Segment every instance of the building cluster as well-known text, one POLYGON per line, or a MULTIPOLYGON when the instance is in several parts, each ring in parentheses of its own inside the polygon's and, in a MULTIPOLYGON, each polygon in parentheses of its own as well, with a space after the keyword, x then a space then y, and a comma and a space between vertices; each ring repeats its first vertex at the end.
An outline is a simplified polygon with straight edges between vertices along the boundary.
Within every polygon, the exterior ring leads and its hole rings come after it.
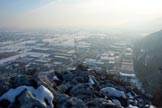
POLYGON ((44 74, 51 72, 58 71, 70 70, 75 69, 76 65, 81 63, 82 64, 86 64, 90 70, 94 70, 103 71, 114 74, 119 74, 125 77, 134 77, 133 62, 132 57, 133 59, 133 49, 129 48, 126 41, 119 39, 115 37, 104 36, 99 34, 100 33, 95 34, 85 33, 71 33, 64 32, 66 33, 59 32, 52 34, 48 33, 44 34, 38 33, 17 33, 12 33, 16 39, 13 41, 10 40, 1 42, 0 47, 1 52, 0 52, 0 66, 0 73, 20 73, 24 72, 25 73, 35 71, 44 74), (8 54, 3 59, 1 51, 2 52, 8 54), (21 36, 21 38, 17 38, 21 36), (78 35, 76 36, 73 35, 78 35))

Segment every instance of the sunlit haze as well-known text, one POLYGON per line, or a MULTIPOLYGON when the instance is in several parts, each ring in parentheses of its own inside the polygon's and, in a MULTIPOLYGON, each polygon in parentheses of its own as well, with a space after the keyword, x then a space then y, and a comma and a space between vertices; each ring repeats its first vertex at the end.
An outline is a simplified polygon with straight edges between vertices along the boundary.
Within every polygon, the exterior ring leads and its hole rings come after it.
POLYGON ((0 0, 0 108, 33 108, 33 106, 41 108, 127 108, 162 108, 162 23, 162 0, 0 0))
POLYGON ((34 0, 36 1, 30 0, 21 0, 24 2, 18 5, 19 0, 13 0, 16 2, 14 3, 7 0, 9 2, 3 2, 4 0, 2 0, 1 6, 4 3, 4 7, 0 7, 1 12, 0 17, 1 17, 0 21, 0 25, 3 27, 27 28, 44 28, 67 27, 85 27, 113 29, 134 30, 134 31, 151 32, 158 30, 162 27, 162 20, 161 22, 162 14, 162 0, 46 0, 34 0), (3 8, 3 12, 2 10, 1 8, 3 8))

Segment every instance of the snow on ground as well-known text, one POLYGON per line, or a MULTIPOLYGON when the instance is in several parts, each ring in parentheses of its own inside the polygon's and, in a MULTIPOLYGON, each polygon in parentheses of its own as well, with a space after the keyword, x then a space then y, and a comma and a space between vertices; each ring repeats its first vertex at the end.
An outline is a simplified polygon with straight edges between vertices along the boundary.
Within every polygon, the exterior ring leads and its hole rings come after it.
POLYGON ((135 106, 130 105, 126 108, 137 108, 139 107, 135 106))
POLYGON ((94 76, 90 75, 88 76, 89 78, 89 83, 90 85, 94 85, 96 83, 94 82, 92 77, 94 76))
POLYGON ((13 56, 0 60, 0 65, 6 62, 12 61, 16 59, 21 57, 25 57, 27 55, 23 53, 18 55, 13 56))
POLYGON ((116 106, 120 107, 121 105, 120 101, 116 99, 112 99, 112 101, 116 106))
POLYGON ((111 87, 104 87, 106 88, 102 88, 101 91, 103 93, 105 93, 111 96, 122 97, 122 98, 126 98, 125 93, 122 91, 116 90, 115 88, 111 87))
POLYGON ((129 74, 121 72, 120 73, 121 77, 122 76, 135 78, 137 76, 134 74, 129 74))
POLYGON ((134 95, 133 97, 132 93, 128 92, 127 95, 129 99, 134 99, 134 95))
POLYGON ((22 92, 26 89, 30 91, 31 91, 32 94, 37 98, 46 106, 48 107, 46 108, 53 108, 53 106, 52 102, 53 98, 54 98, 52 94, 47 88, 42 85, 40 86, 36 89, 30 86, 20 86, 14 89, 13 88, 8 91, 1 96, 0 99, 1 100, 5 99, 12 103, 15 102, 16 97, 22 92), (49 104, 50 102, 50 105, 47 105, 45 101, 46 98, 49 104))
POLYGON ((155 106, 151 105, 150 104, 150 108, 157 108, 155 106))
POLYGON ((52 79, 54 81, 59 81, 59 78, 57 76, 53 76, 52 79))

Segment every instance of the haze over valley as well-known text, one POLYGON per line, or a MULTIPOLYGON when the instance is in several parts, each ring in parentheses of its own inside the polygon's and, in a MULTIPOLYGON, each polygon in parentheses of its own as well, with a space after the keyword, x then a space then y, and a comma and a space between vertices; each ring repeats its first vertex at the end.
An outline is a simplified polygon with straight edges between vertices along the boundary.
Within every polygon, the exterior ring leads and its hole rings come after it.
POLYGON ((162 46, 161 42, 162 36, 162 1, 160 0, 11 0, 2 0, 0 3, 0 90, 0 108, 31 108, 35 107, 42 108, 119 108, 161 108, 162 106, 161 100, 162 100, 162 46))

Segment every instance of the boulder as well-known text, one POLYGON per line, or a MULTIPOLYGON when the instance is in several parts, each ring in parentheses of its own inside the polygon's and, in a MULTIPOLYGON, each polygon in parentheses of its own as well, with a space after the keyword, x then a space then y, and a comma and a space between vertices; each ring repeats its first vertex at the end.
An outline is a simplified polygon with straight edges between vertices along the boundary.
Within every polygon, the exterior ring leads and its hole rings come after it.
POLYGON ((26 75, 27 76, 23 75, 19 75, 21 76, 17 76, 12 78, 13 80, 12 84, 14 88, 18 87, 19 86, 26 85, 31 86, 35 88, 36 88, 41 85, 41 80, 40 82, 39 78, 34 77, 30 77, 26 75))
MULTIPOLYGON (((18 96, 22 94, 25 90, 29 90, 33 96, 40 100, 45 105, 51 108, 53 107, 53 103, 52 102, 54 97, 52 93, 45 87, 42 85, 40 86, 36 89, 31 86, 20 86, 14 89, 15 88, 12 88, 5 93, 0 97, 0 101, 4 100, 8 100, 9 102, 13 104, 14 103, 15 103, 18 96)), ((24 98, 25 101, 26 97, 28 97, 31 95, 22 95, 25 97, 21 98, 22 99, 24 98)), ((34 98, 30 98, 28 99, 32 99, 34 98)))
POLYGON ((88 108, 82 100, 75 97, 71 97, 68 101, 67 99, 66 106, 69 108, 88 108))
POLYGON ((68 92, 68 91, 71 87, 71 84, 69 83, 65 83, 67 84, 62 84, 57 87, 58 90, 63 93, 68 92))
MULTIPOLYGON (((90 72, 88 71, 78 71, 76 72, 75 73, 75 77, 80 76, 85 78, 86 79, 88 79, 88 77, 90 74, 90 72)), ((87 80, 87 81, 88 81, 89 80, 87 80)))
POLYGON ((103 88, 100 90, 101 92, 102 93, 106 96, 119 97, 124 98, 122 99, 126 99, 126 96, 124 92, 116 89, 112 87, 107 87, 103 88))
POLYGON ((73 84, 84 83, 88 82, 88 78, 83 76, 76 76, 73 80, 72 78, 72 82, 73 84))
POLYGON ((88 83, 81 83, 79 84, 78 84, 74 86, 73 87, 70 91, 70 95, 73 96, 74 96, 83 100, 85 99, 89 99, 94 97, 95 91, 93 87, 91 85, 90 87, 88 83))
POLYGON ((12 85, 11 85, 9 81, 4 80, 0 80, 0 96, 4 93, 9 90, 12 85))
POLYGON ((46 105, 45 105, 40 101, 32 95, 32 94, 29 90, 25 90, 17 97, 17 100, 20 104, 20 108, 46 108, 46 105))
POLYGON ((56 98, 56 108, 66 108, 66 101, 71 97, 65 94, 60 93, 62 94, 57 94, 55 100, 56 98))
POLYGON ((112 101, 117 107, 121 107, 121 104, 119 100, 117 99, 112 99, 112 101))
POLYGON ((115 104, 110 100, 109 100, 102 98, 95 98, 87 102, 86 101, 86 105, 89 107, 87 108, 117 108, 117 106, 115 106, 115 104))
POLYGON ((66 71, 64 72, 63 73, 62 71, 61 76, 64 82, 69 81, 71 81, 75 76, 72 72, 66 71))

